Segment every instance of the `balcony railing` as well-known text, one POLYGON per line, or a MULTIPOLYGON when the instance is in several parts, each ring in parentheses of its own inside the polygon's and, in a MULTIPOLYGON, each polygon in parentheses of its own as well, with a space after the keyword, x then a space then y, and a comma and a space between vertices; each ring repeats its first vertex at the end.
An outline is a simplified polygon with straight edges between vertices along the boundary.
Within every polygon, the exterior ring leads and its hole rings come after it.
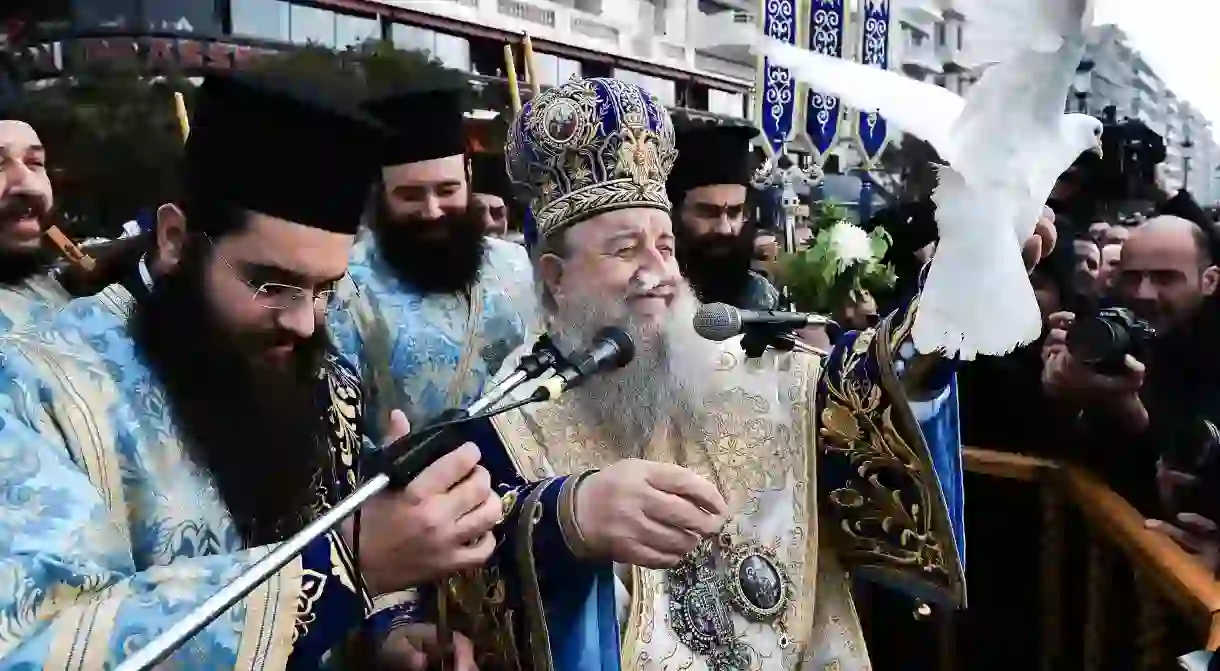
POLYGON ((1040 568, 1043 615, 1041 622, 1042 670, 1059 668, 1056 657, 1067 635, 1083 638, 1083 671, 1101 671, 1109 617, 1135 618, 1136 669, 1152 671, 1171 667, 1173 659, 1197 649, 1214 649, 1220 645, 1220 585, 1203 565, 1164 535, 1146 529, 1143 515, 1094 476, 1081 468, 1043 459, 967 447, 964 458, 967 470, 978 475, 1026 483, 1040 492, 1041 511, 1031 513, 1041 516, 1040 568), (1065 518, 1073 514, 1080 516, 1086 527, 1087 576, 1084 585, 1068 585, 1064 578, 1065 549, 1073 540, 1067 536, 1065 518), (1112 582, 1120 566, 1133 572, 1138 599, 1134 612, 1112 602, 1112 582), (1192 626, 1196 646, 1191 649, 1167 649, 1166 640, 1170 619, 1192 626), (1085 606, 1084 622, 1075 622, 1063 617, 1067 599, 1077 600, 1085 606))

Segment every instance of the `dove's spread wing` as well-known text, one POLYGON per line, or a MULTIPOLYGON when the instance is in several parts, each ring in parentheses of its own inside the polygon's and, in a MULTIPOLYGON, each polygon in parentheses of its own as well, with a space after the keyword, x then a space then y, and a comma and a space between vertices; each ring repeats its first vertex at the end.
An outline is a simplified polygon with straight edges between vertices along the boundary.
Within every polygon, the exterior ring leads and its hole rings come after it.
POLYGON ((1029 57, 991 66, 967 93, 965 109, 951 129, 951 145, 940 155, 971 182, 997 171, 1006 172, 1023 171, 1031 156, 1039 156, 1060 137, 1058 124, 1062 121, 1068 88, 1054 85, 1060 66, 1053 55, 1031 53, 1029 57), (1053 87, 1049 96, 1042 88, 1053 87))
POLYGON ((949 130, 963 110, 964 102, 960 96, 944 88, 914 80, 892 72, 820 54, 761 35, 754 47, 756 54, 768 57, 772 63, 787 68, 792 76, 815 91, 836 96, 846 105, 857 110, 878 112, 898 128, 928 142, 942 154, 949 141, 949 130))
POLYGON ((983 172, 997 167, 996 159, 1007 157, 1009 164, 1028 164, 1044 160, 1044 152, 1055 152, 1061 139, 1059 132, 1066 100, 1077 65, 1084 52, 1083 22, 1092 18, 1090 0, 986 0, 989 12, 995 10, 996 14, 983 21, 982 34, 997 33, 1002 25, 1011 33, 990 46, 1007 58, 985 71, 977 84, 968 91, 966 108, 953 130, 954 148, 944 157, 968 178, 978 178, 983 172))
POLYGON ((1093 23, 1093 0, 955 0, 953 8, 967 17, 968 26, 963 35, 962 51, 967 61, 975 64, 1010 60, 1017 53, 1029 50, 1045 53, 1058 51, 1065 39, 1072 39, 1093 23))

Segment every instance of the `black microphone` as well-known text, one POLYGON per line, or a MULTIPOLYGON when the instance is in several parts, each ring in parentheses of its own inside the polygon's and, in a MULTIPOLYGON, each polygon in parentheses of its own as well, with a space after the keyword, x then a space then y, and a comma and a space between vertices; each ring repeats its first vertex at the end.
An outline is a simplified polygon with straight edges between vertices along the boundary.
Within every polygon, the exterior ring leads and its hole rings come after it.
POLYGON ((811 326, 834 324, 832 320, 820 315, 794 312, 742 310, 723 303, 712 303, 700 307, 693 319, 694 331, 705 339, 718 342, 727 340, 748 331, 753 327, 772 329, 778 332, 795 330, 811 326))
POLYGON ((609 326, 602 329, 596 334, 590 347, 585 351, 568 358, 555 375, 543 381, 530 398, 530 402, 536 402, 553 400, 566 391, 581 385, 589 378, 599 373, 624 367, 634 358, 635 350, 634 342, 628 333, 617 327, 609 326))
POLYGON ((544 334, 536 342, 530 354, 523 356, 514 371, 524 373, 526 379, 533 379, 538 377, 547 370, 555 367, 562 358, 549 335, 544 334))

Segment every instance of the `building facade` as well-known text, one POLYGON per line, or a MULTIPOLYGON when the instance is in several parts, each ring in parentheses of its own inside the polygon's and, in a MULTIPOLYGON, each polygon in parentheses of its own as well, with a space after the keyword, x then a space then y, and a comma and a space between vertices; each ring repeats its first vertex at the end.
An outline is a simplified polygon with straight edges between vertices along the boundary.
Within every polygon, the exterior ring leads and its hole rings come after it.
MULTIPOLYGON (((504 44, 519 44, 526 33, 534 40, 538 80, 546 87, 576 76, 615 76, 647 87, 670 107, 719 118, 750 118, 756 63, 744 47, 699 47, 698 33, 707 17, 734 11, 758 12, 757 0, 8 0, 0 4, 0 17, 7 29, 1 40, 0 79, 56 76, 97 58, 135 59, 150 67, 175 67, 187 70, 227 69, 265 52, 311 43, 342 49, 375 38, 387 39, 402 48, 426 51, 448 66, 487 80, 505 77, 504 44)), ((1107 25, 1089 46, 1086 60, 1092 64, 1085 92, 1069 97, 1069 106, 1098 116, 1107 105, 1115 105, 1119 118, 1139 119, 1167 139, 1166 181, 1174 189, 1188 183, 1204 202, 1220 201, 1219 151, 1207 120, 1173 95, 1118 28, 1107 25)), ((966 51, 971 20, 949 0, 893 0, 892 69, 964 94, 978 77, 966 51)), ((849 140, 835 152, 844 168, 858 164, 849 140)), ((848 0, 848 10, 854 18, 861 0, 848 0)), ((518 48, 518 77, 525 77, 518 48)))
POLYGON ((1197 110, 1176 96, 1141 55, 1132 47, 1126 34, 1118 26, 1102 26, 1088 46, 1084 68, 1088 70, 1087 82, 1075 91, 1089 114, 1100 115, 1107 106, 1114 106, 1118 119, 1139 119, 1165 140, 1167 158, 1162 166, 1162 175, 1166 186, 1172 191, 1185 187, 1203 204, 1220 203, 1220 151, 1210 122, 1197 110))
POLYGON ((0 51, 6 50, 22 78, 59 76, 94 59, 134 59, 151 68, 176 67, 189 71, 240 67, 247 58, 297 45, 318 44, 341 50, 374 39, 388 39, 401 48, 427 51, 447 66, 487 79, 505 77, 504 44, 517 44, 518 77, 525 78, 519 44, 526 33, 533 39, 539 83, 546 87, 575 76, 612 76, 642 84, 671 107, 723 117, 745 118, 752 77, 743 79, 696 67, 696 51, 686 44, 687 24, 700 11, 697 0, 343 0, 9 0, 0 4, 0 18, 7 28, 0 51))

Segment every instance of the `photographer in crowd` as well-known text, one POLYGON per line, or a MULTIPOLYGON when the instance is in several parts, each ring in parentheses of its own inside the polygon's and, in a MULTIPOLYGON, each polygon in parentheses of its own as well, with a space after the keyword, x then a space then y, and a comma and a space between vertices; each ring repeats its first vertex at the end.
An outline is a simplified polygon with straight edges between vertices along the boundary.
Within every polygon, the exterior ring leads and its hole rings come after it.
POLYGON ((1210 415, 1220 393, 1220 359, 1213 346, 1220 338, 1215 292, 1220 275, 1208 233, 1196 223, 1177 216, 1160 215, 1134 227, 1120 254, 1108 299, 1114 306, 1090 316, 1064 312, 1052 316, 1052 328, 1043 346, 1043 387, 1058 403, 1059 410, 1072 415, 1076 435, 1068 438, 1088 463, 1100 471, 1117 491, 1148 515, 1174 517, 1184 509, 1181 489, 1156 485, 1166 483, 1166 472, 1199 470, 1210 423, 1220 420, 1210 415))

